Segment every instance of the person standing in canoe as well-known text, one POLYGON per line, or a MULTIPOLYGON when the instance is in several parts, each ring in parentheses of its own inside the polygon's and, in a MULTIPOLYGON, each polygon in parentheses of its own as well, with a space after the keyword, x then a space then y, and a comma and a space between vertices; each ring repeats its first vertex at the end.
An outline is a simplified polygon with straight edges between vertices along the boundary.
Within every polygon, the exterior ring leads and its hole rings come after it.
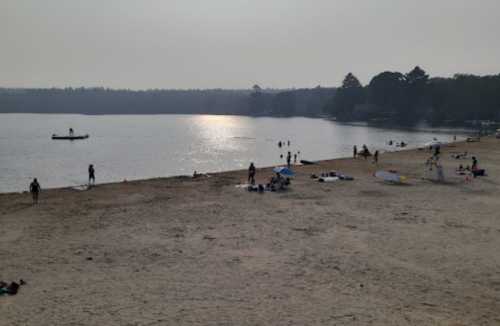
POLYGON ((90 164, 88 169, 89 179, 89 187, 91 184, 95 184, 95 170, 93 164, 90 164))
POLYGON ((33 204, 38 204, 38 197, 41 190, 41 187, 36 178, 34 178, 29 187, 31 194, 32 194, 33 204))

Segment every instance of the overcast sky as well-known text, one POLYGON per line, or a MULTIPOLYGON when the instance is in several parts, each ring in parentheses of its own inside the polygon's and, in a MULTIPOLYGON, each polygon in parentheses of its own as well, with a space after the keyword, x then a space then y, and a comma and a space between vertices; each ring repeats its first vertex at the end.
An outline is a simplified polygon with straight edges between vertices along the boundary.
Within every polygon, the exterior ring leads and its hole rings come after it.
POLYGON ((0 0, 0 87, 98 86, 136 89, 159 88, 250 88, 255 82, 263 87, 286 88, 292 87, 337 86, 347 72, 352 71, 365 84, 374 74, 386 70, 406 72, 418 64, 433 76, 449 76, 456 72, 490 74, 500 72, 500 0, 221 0, 0 0))

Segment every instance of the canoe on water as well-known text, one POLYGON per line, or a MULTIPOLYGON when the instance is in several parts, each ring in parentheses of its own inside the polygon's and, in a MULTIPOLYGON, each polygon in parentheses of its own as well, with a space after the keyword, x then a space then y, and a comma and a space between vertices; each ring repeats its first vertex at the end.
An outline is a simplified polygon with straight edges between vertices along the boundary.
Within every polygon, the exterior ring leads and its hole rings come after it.
POLYGON ((304 165, 313 165, 317 163, 315 162, 304 160, 300 160, 300 163, 304 165))
POLYGON ((90 138, 88 134, 84 135, 64 136, 60 136, 53 134, 52 137, 53 140, 77 140, 90 138))

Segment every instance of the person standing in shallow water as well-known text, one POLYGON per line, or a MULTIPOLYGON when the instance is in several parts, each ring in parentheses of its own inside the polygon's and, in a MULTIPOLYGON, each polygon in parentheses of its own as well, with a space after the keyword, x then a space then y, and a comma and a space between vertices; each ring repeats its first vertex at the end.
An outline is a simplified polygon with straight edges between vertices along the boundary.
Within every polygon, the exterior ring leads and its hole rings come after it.
POLYGON ((32 195, 33 203, 34 204, 38 204, 38 197, 41 190, 41 187, 36 178, 34 178, 30 185, 30 191, 32 195))
POLYGON ((353 150, 353 158, 356 159, 357 157, 357 147, 358 146, 354 145, 353 150))
POLYGON ((253 185, 255 184, 255 179, 256 169, 253 163, 254 162, 252 162, 249 167, 248 172, 248 182, 253 185))
POLYGON ((288 151, 287 158, 286 157, 287 163, 287 167, 290 168, 291 166, 291 153, 292 152, 288 151))
POLYGON ((93 165, 91 164, 90 164, 88 169, 89 179, 89 187, 91 184, 95 184, 95 170, 93 165))

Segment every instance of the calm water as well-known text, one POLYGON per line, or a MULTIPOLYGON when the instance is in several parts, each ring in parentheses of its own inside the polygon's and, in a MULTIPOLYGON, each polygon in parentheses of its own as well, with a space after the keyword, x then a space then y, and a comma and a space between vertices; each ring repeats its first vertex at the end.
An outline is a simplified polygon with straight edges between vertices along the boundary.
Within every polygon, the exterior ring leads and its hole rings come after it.
POLYGON ((201 172, 211 172, 247 168, 251 160, 258 166, 268 166, 283 163, 280 153, 301 151, 300 159, 315 160, 350 156, 353 144, 367 144, 370 149, 395 150, 385 143, 390 139, 407 142, 413 147, 431 140, 435 137, 443 141, 450 141, 454 132, 428 129, 424 131, 391 130, 362 126, 350 126, 320 119, 298 118, 257 118, 233 116, 186 115, 128 115, 96 116, 72 115, 0 114, 0 192, 24 191, 33 177, 37 177, 44 188, 81 185, 87 181, 87 168, 90 163, 95 164, 97 183, 164 176, 192 174, 194 170, 201 172), (67 134, 68 127, 73 127, 76 134, 90 134, 90 139, 75 141, 50 140, 53 133, 67 134), (291 140, 291 145, 280 150, 277 146, 279 140, 291 140))

